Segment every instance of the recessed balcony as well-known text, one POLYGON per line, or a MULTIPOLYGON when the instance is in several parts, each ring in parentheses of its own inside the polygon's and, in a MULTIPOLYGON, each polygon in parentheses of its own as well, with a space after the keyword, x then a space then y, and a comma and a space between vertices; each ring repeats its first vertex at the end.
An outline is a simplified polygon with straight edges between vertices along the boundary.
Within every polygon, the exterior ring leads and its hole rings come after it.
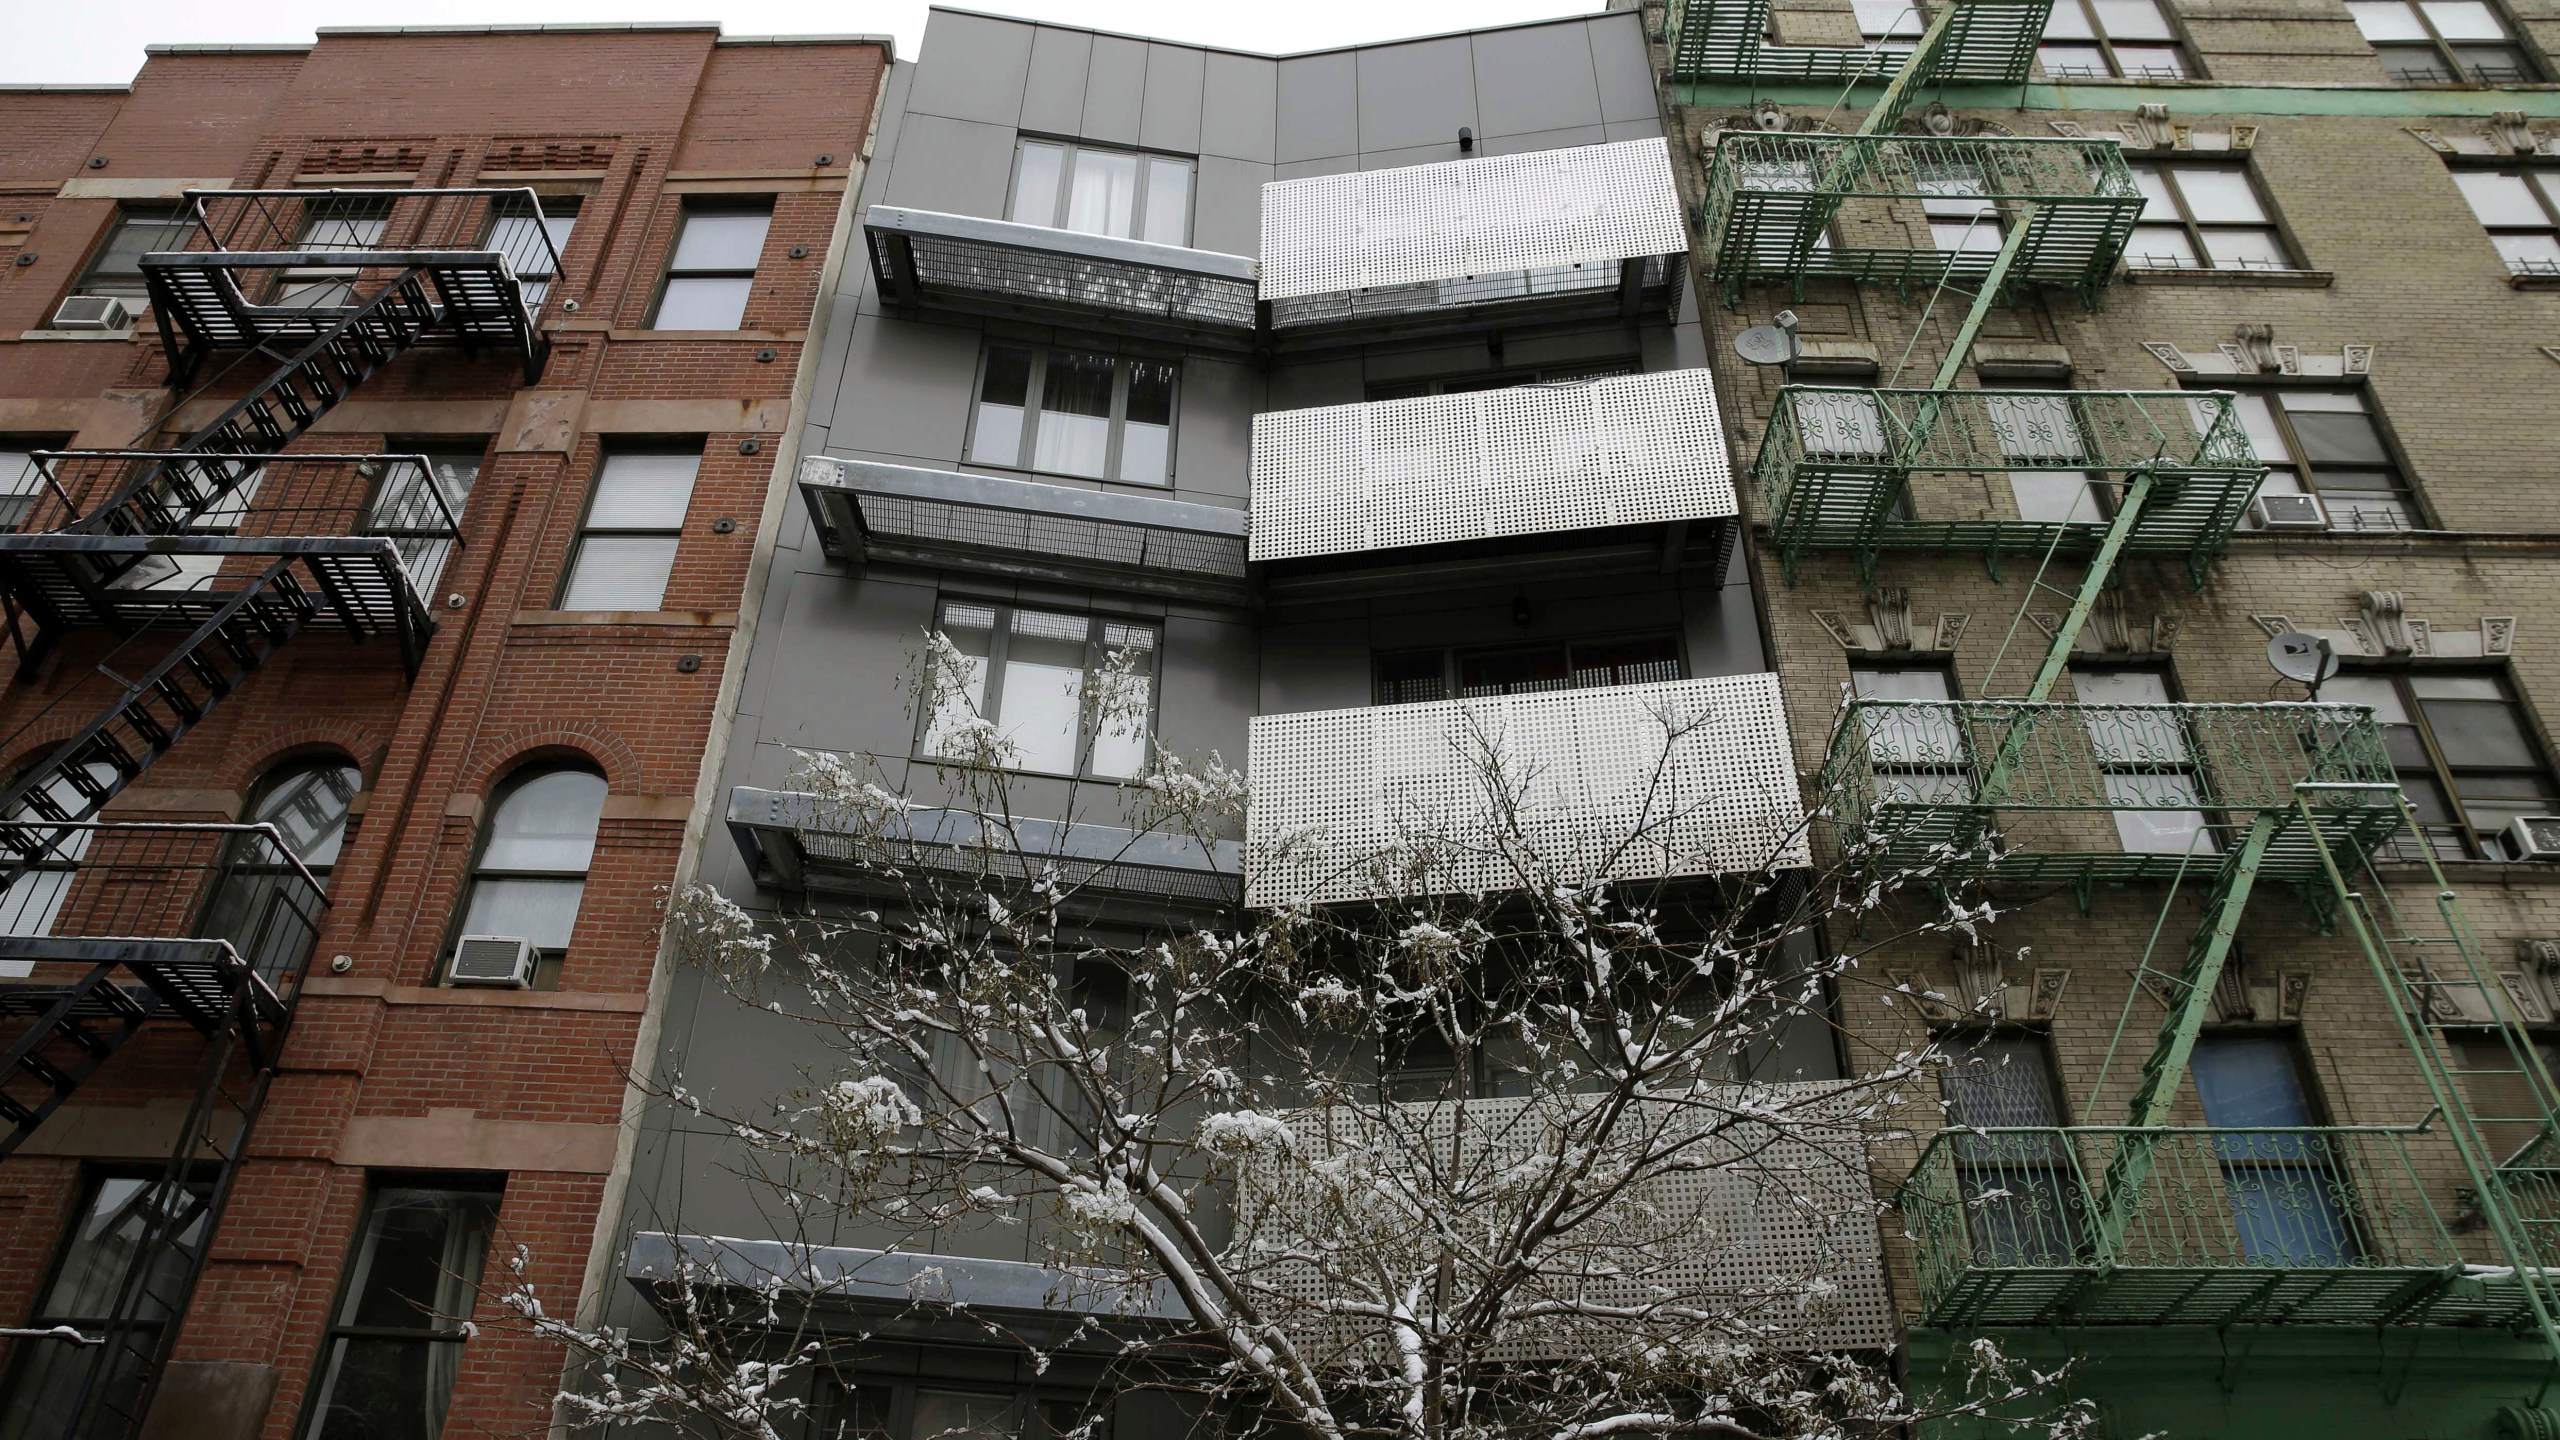
POLYGON ((1250 349, 1257 337, 1256 266, 1248 257, 1001 220, 876 205, 865 211, 863 230, 882 299, 892 305, 977 315, 1105 324, 1114 332, 1222 348, 1250 349))

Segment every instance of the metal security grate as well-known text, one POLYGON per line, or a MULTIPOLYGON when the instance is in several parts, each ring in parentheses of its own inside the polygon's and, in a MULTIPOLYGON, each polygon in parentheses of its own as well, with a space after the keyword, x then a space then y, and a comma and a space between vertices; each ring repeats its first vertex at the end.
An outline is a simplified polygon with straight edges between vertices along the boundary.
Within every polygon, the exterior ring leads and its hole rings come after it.
POLYGON ((1254 262, 1244 257, 1018 223, 875 205, 866 212, 864 226, 874 272, 885 298, 893 302, 998 314, 1032 312, 1105 319, 1192 341, 1242 345, 1255 333, 1258 315, 1254 262))
POLYGON ((1687 243, 1665 140, 1658 138, 1268 183, 1263 192, 1261 298, 1272 303, 1276 330, 1353 316, 1544 300, 1586 292, 1607 296, 1623 287, 1625 262, 1642 262, 1645 287, 1675 287, 1687 243))
POLYGON ((1247 820, 1248 905, 1362 900, 1398 893, 1478 893, 1515 888, 1527 879, 1508 858, 1508 836, 1496 826, 1492 773, 1520 800, 1518 843, 1567 882, 1697 876, 1809 864, 1800 797, 1775 675, 1755 674, 1574 691, 1255 717, 1250 728, 1252 797, 1247 820))
POLYGON ((1252 559, 1266 561, 1567 531, 1733 516, 1737 508, 1709 371, 1702 369, 1262 414, 1254 420, 1252 559))

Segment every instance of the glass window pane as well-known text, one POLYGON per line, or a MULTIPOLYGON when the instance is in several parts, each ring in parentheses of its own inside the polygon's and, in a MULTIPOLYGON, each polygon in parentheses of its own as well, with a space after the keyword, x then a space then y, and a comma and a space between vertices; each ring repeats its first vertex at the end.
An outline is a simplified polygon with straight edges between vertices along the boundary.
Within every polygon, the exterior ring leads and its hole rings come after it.
POLYGON ((2182 51, 2174 44, 2118 42, 2114 47, 2119 66, 2129 76, 2153 79, 2186 78, 2189 73, 2182 51))
POLYGON ((652 328, 663 330, 732 330, 740 328, 753 282, 748 276, 729 277, 673 277, 667 282, 652 328))
POLYGON ((2135 230, 2126 250, 2126 260, 2129 268, 2178 269, 2198 268, 2199 259, 2189 234, 2182 226, 2140 225, 2135 230))
MULTIPOLYGON (((1922 32, 1923 26, 1912 0, 1851 0, 1861 34, 1868 39, 1909 38, 1916 39, 1922 32)), ((2072 1, 2063 0, 2058 9, 2072 1)))
POLYGON ((2541 760, 2514 710, 2503 701, 2427 700, 2420 705, 2447 763, 2452 767, 2535 768, 2541 760))
POLYGON ((2482 0, 2423 0, 2421 8, 2443 39, 2450 40, 2503 40, 2509 37, 2507 30, 2491 6, 2482 0))
POLYGON ((1149 361, 1128 361, 1129 383, 1118 478, 1133 483, 1162 484, 1169 479, 1171 427, 1178 370, 1172 363, 1149 361))
POLYGON ((2511 44, 2473 44, 2453 45, 2454 56, 2468 78, 2487 83, 2533 79, 2532 70, 2520 49, 2511 44))
POLYGON ((2159 166, 2137 164, 2127 166, 2146 202, 2139 217, 2153 221, 2174 221, 2180 218, 2180 213, 2172 198, 2167 180, 2159 166))
POLYGON ((1065 147, 1052 144, 1026 142, 1020 147, 1008 218, 1028 224, 1054 227, 1057 223, 1059 182, 1064 169, 1065 147))
POLYGON ((915 1394, 911 1440, 1013 1440, 1017 1428, 1014 1402, 1010 1394, 920 1389, 915 1394))
POLYGON ((2285 269, 2289 262, 2274 229, 2206 228, 2202 234, 2215 269, 2285 269))
POLYGON ((306 866, 322 870, 333 865, 342 847, 351 800, 361 786, 360 772, 353 765, 329 765, 304 769, 290 775, 264 792, 243 817, 248 823, 273 825, 282 837, 285 848, 306 866))
POLYGON ((2549 215, 2520 175, 2467 170, 2454 170, 2451 175, 2481 223, 2486 226, 2547 226, 2551 223, 2549 215))
POLYGON ((1155 243, 1183 246, 1189 245, 1191 168, 1188 162, 1152 157, 1147 163, 1147 185, 1143 239, 1155 243))
POLYGON ((1956 1124, 1988 1128, 2057 1126, 2064 1123, 2062 1107, 2042 1041, 2030 1037, 2005 1035, 1984 1038, 1972 1044, 1940 1072, 1941 1088, 1956 1124))
POLYGON ((589 529, 676 529, 682 526, 701 458, 694 454, 648 454, 624 453, 605 456, 586 524, 589 529))
POLYGON ((2104 518, 2092 489, 2092 477, 2086 472, 2064 471, 2011 472, 2008 480, 2022 520, 2040 523, 2094 523, 2104 518))
POLYGON ((2492 242, 2512 273, 2523 274, 2560 273, 2560 235, 2545 233, 2515 233, 2492 235, 2492 242))
POLYGON ((2287 405, 2294 432, 2302 448, 2302 458, 2311 463, 2315 477, 2324 476, 2323 466, 2380 466, 2389 464, 2389 457, 2378 432, 2369 417, 2361 413, 2303 411, 2287 405))
POLYGON ((2093 45, 2067 44, 2043 44, 2038 50, 2038 59, 2049 76, 2078 78, 2107 76, 2110 71, 2103 51, 2093 45))
POLYGON ((543 773, 510 788, 499 803, 479 867, 486 870, 582 873, 588 866, 607 788, 604 778, 586 771, 562 770, 543 773))
POLYGON ((679 271, 710 270, 752 271, 757 266, 770 223, 769 212, 699 212, 687 215, 669 267, 679 271))
POLYGON ((463 1345, 452 1341, 344 1336, 331 1340, 326 1373, 315 1396, 317 1418, 309 1434, 310 1440, 435 1440, 443 1434, 453 1380, 458 1372, 463 1345))
POLYGON ((2108 774, 2103 777, 2120 843, 2126 852, 2140 854, 2211 854, 2219 851, 2200 810, 2178 807, 2201 800, 2194 776, 2186 774, 2108 774))
POLYGON ((2262 222, 2268 218, 2245 174, 2237 169, 2214 167, 2181 167, 2170 170, 2193 219, 2202 224, 2262 222))
POLYGON ((374 1328, 452 1330, 469 1317, 488 1239, 490 1205, 485 1196, 444 1191, 389 1189, 378 1191, 347 1282, 339 1323, 374 1328))
MULTIPOLYGON (((120 1288, 152 1225, 172 1226, 179 1245, 160 1251, 155 1260, 159 1280, 144 1293, 167 1293, 188 1261, 186 1253, 201 1243, 207 1188, 200 1185, 164 1187, 156 1180, 110 1177, 101 1179, 69 1238, 56 1276, 46 1293, 41 1315, 52 1320, 104 1319, 113 1315, 120 1288)), ((144 1319, 166 1319, 167 1306, 145 1299, 144 1319)))
POLYGON ((2093 0, 2098 20, 2110 40, 2166 40, 2174 38, 2174 32, 2167 17, 2155 0, 2093 0))
POLYGON ((555 951, 570 947, 583 890, 584 879, 483 878, 475 880, 463 924, 463 934, 519 937, 528 941, 537 949, 555 951))
POLYGON ((651 611, 660 610, 679 543, 673 538, 597 535, 583 539, 559 605, 563 610, 651 611))
POLYGON ((2191 1067, 2207 1125, 2216 1127, 2295 1127, 2316 1124, 2288 1039, 2272 1036, 2207 1034, 2195 1045, 2191 1067))
POLYGON ((989 607, 954 605, 946 608, 940 633, 958 655, 959 674, 936 676, 923 748, 925 755, 951 755, 955 732, 973 719, 984 719, 995 612, 989 607))
POLYGON ((2043 33, 2048 39, 2067 40, 2092 40, 2096 33, 2081 0, 2056 0, 2043 33))
POLYGON ((1021 465, 1022 425, 1028 394, 1033 352, 1018 347, 998 346, 988 350, 974 429, 970 441, 969 458, 978 463, 1009 466, 1021 465))
POLYGON ((2507 695, 2495 679, 2481 675, 2415 674, 2407 680, 2410 691, 2422 701, 2437 700, 2469 700, 2505 702, 2507 695))
POLYGON ((1128 238, 1133 237, 1139 157, 1123 152, 1084 150, 1075 155, 1065 229, 1128 238))
POLYGON ((1090 622, 1083 617, 1020 610, 1013 615, 996 721, 1017 751, 1017 763, 1027 770, 1072 774, 1076 769, 1090 622))
POLYGON ((2377 59, 2388 78, 2408 83, 2443 83, 2459 78, 2444 63, 2432 43, 2420 45, 2375 45, 2377 59))
POLYGON ((1140 773, 1147 764, 1153 703, 1152 676, 1143 669, 1121 681, 1122 690, 1111 702, 1111 714, 1098 714, 1089 767, 1094 775, 1113 779, 1128 779, 1140 773))
POLYGON ((2368 41, 2422 40, 2427 38, 2425 28, 2412 8, 2401 0, 2347 0, 2347 6, 2360 31, 2368 41))
POLYGON ((1033 460, 1034 469, 1062 474, 1105 479, 1116 363, 1111 357, 1079 352, 1052 351, 1048 354, 1033 460))

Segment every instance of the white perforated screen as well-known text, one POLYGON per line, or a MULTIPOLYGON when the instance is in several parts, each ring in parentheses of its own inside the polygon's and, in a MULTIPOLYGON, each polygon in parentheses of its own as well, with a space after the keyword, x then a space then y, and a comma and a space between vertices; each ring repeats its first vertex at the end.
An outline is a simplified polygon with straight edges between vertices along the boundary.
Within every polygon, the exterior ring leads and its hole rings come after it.
POLYGON ((1810 864, 1799 790, 1775 675, 1754 674, 1637 685, 1255 717, 1250 740, 1252 794, 1247 817, 1247 903, 1258 906, 1374 898, 1396 892, 1481 893, 1518 887, 1528 879, 1508 855, 1525 852, 1558 881, 1668 878, 1810 864), (1494 824, 1493 794, 1517 795, 1516 842, 1508 843, 1494 824))
POLYGON ((1253 426, 1251 558, 1261 561, 1592 528, 1734 516, 1736 503, 1710 372, 1700 369, 1260 414, 1253 426))
POLYGON ((1525 1311, 1565 1298, 1614 1307, 1681 1307, 1722 1315, 1784 1347, 1810 1350, 1886 1346, 1894 1335, 1865 1148, 1851 1100, 1830 1082, 1710 1089, 1632 1111, 1597 1137, 1579 1127, 1578 1097, 1559 1095, 1310 1111, 1285 1118, 1297 1142, 1263 1150, 1240 1174, 1231 1265, 1272 1298, 1268 1307, 1318 1352, 1377 1352, 1380 1327, 1335 1319, 1322 1302, 1417 1283, 1427 1288, 1440 1257, 1454 1243, 1464 1275, 1486 1261, 1523 1259, 1532 1273, 1512 1298, 1525 1313, 1492 1358, 1602 1357, 1647 1340, 1647 1321, 1525 1311), (1518 1257, 1505 1244, 1524 1196, 1496 1177, 1524 1176, 1576 1131, 1605 1156, 1649 1150, 1658 1157, 1622 1198, 1541 1253, 1518 1257))
POLYGON ((1655 138, 1267 183, 1263 191, 1261 298, 1274 300, 1680 254, 1687 244, 1665 139, 1655 138))

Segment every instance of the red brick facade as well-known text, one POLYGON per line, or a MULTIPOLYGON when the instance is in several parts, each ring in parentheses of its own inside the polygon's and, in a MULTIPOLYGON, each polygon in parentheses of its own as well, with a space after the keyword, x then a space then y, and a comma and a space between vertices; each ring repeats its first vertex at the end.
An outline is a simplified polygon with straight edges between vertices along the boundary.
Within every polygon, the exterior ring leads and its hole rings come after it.
MULTIPOLYGON (((618 1119, 658 956, 658 910, 683 853, 763 508, 789 443, 797 366, 889 63, 880 41, 725 42, 706 27, 326 34, 307 49, 155 53, 129 91, 0 91, 0 446, 140 447, 173 440, 221 409, 219 395, 175 407, 149 321, 123 340, 50 335, 47 319, 127 205, 219 184, 523 185, 582 198, 559 280, 547 370, 531 388, 514 361, 431 346, 401 355, 293 446, 342 454, 425 437, 487 441, 457 550, 430 597, 439 628, 413 681, 390 646, 307 631, 110 805, 106 819, 227 820, 278 761, 313 754, 352 759, 365 781, 285 1060, 181 1333, 176 1361, 275 1386, 257 1437, 293 1436, 371 1174, 444 1169, 505 1182, 495 1255, 528 1246, 534 1278, 556 1312, 578 1296, 620 1142, 618 1119), (556 991, 460 991, 433 986, 490 795, 526 762, 571 755, 602 771, 610 792, 573 939, 556 991), (563 570, 603 450, 637 439, 700 445, 703 458, 662 611, 582 614, 556 608, 563 570), (711 335, 644 330, 685 202, 771 197, 773 219, 741 331, 711 335)), ((64 1231, 84 1166, 157 1160, 192 1084, 202 1041, 178 1030, 131 1045, 0 1169, 0 1326, 26 1317, 64 1231)), ((0 657, 0 765, 22 766, 95 715, 110 685, 95 668, 110 639, 74 637, 22 675, 0 657)), ((520 1434, 547 1428, 558 1354, 486 1329, 466 1346, 446 1434, 520 1434)))

